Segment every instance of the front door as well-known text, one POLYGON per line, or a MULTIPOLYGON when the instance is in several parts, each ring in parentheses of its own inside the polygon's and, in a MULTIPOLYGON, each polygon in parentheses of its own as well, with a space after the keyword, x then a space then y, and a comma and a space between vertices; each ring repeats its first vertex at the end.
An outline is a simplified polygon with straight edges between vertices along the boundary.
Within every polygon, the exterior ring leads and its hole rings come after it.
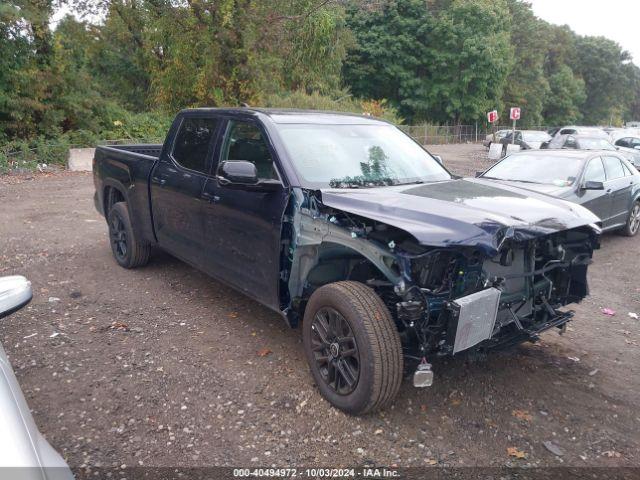
MULTIPOLYGON (((610 193, 606 190, 588 190, 582 189, 578 191, 579 203, 586 208, 590 210, 599 217, 602 221, 603 228, 606 228, 610 221, 610 217, 612 197, 610 193)), ((602 161, 599 156, 590 160, 588 165, 586 166, 584 175, 582 180, 582 184, 588 181, 601 182, 605 185, 606 179, 606 175, 602 161)))
MULTIPOLYGON (((202 197, 206 200, 204 220, 204 235, 207 252, 207 269, 212 275, 220 277, 246 294, 275 309, 280 308, 278 294, 280 269, 282 220, 288 200, 288 194, 284 186, 268 191, 261 191, 250 187, 222 185, 214 178, 210 178, 205 185, 202 197)), ((276 163, 275 154, 259 124, 253 121, 229 120, 218 153, 219 162, 230 160, 245 160, 255 164, 260 180, 281 180, 276 163)))
POLYGON ((605 185, 606 190, 610 190, 612 198, 610 215, 611 219, 611 225, 618 225, 626 223, 629 214, 630 198, 633 180, 619 158, 615 156, 604 156, 602 158, 607 176, 607 181, 605 185))
POLYGON ((220 120, 211 117, 193 116, 184 116, 177 132, 173 146, 161 157, 151 176, 151 201, 154 226, 158 242, 161 247, 176 256, 194 265, 199 265, 201 261, 203 232, 202 215, 202 193, 210 166, 211 150, 220 120))

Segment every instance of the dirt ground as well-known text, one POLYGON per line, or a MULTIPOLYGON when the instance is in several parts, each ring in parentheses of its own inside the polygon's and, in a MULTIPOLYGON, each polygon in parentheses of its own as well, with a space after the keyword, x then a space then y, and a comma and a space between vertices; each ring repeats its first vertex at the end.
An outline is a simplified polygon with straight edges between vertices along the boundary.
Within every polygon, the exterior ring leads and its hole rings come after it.
MULTIPOLYGON (((92 206, 93 184, 90 174, 55 174, 0 178, 0 275, 23 274, 33 282, 35 297, 28 307, 1 322, 0 336, 41 431, 72 467, 169 466, 354 466, 369 463, 400 466, 446 465, 451 466, 640 466, 640 321, 629 317, 628 312, 640 312, 640 286, 636 282, 640 268, 639 239, 605 234, 590 271, 591 296, 575 309, 577 313, 566 334, 544 333, 541 343, 524 345, 482 360, 462 357, 435 363, 435 386, 420 391, 405 380, 394 406, 384 412, 362 418, 349 417, 326 404, 314 386, 303 355, 300 331, 289 330, 279 316, 164 253, 157 252, 147 267, 129 271, 116 266, 108 246, 106 224, 92 206), (600 313, 604 306, 617 311, 613 318, 600 313)), ((470 174, 489 165, 480 146, 432 147, 454 172, 470 174)))

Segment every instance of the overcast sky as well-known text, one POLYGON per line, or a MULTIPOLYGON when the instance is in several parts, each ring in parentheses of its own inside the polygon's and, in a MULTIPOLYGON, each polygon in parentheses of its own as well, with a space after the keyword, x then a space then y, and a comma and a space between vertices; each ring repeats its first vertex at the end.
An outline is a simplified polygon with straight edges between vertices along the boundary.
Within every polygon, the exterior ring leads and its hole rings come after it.
POLYGON ((561 25, 567 24, 577 33, 581 35, 604 36, 617 42, 633 56, 634 63, 640 66, 640 0, 527 0, 532 4, 535 15, 551 23, 561 25))

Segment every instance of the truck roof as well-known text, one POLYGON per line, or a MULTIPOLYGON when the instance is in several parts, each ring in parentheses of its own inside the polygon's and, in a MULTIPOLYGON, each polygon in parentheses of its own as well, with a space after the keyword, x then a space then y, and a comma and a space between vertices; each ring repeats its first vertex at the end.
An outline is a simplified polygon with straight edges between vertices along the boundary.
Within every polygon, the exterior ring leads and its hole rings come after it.
POLYGON ((261 108, 249 107, 238 107, 236 108, 202 108, 186 109, 181 112, 200 111, 222 113, 228 114, 259 115, 264 115, 269 117, 274 123, 289 124, 359 124, 388 125, 389 123, 384 120, 369 116, 352 113, 330 111, 314 110, 290 109, 261 108))

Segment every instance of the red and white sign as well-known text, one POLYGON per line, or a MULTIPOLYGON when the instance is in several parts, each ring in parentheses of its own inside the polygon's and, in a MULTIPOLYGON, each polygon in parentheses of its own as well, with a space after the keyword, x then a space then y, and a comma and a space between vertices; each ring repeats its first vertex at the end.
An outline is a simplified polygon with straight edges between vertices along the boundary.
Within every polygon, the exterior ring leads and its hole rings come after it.
POLYGON ((521 116, 521 111, 520 107, 512 107, 510 110, 510 119, 513 120, 519 120, 521 116))
POLYGON ((489 123, 495 123, 498 119, 498 114, 497 110, 494 110, 487 113, 487 118, 489 123))

